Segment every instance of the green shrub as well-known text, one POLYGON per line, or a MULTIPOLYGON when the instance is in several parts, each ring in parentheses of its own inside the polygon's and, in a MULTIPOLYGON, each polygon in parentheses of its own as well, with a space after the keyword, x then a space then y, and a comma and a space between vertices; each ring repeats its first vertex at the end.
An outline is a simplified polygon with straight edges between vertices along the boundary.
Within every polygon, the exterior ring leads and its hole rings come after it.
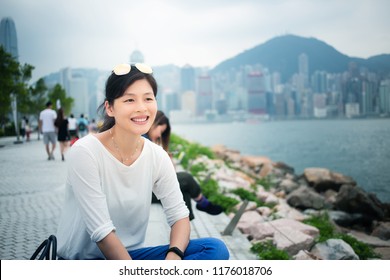
POLYGON ((334 237, 340 239, 341 239, 350 245, 354 251, 359 257, 360 260, 365 260, 379 258, 382 257, 374 251, 372 247, 364 243, 349 235, 345 234, 338 234, 334 237))
POLYGON ((256 184, 261 185, 263 186, 265 190, 270 190, 273 185, 272 180, 271 182, 271 177, 269 176, 268 176, 261 178, 257 178, 256 180, 256 184))
POLYGON ((318 242, 322 242, 334 237, 334 227, 332 223, 330 221, 329 216, 327 212, 324 213, 317 216, 313 216, 303 221, 306 224, 310 225, 319 229, 320 234, 316 241, 318 242))
POLYGON ((256 202, 256 203, 258 207, 263 205, 263 203, 257 198, 255 193, 253 192, 251 192, 243 188, 238 188, 234 190, 233 189, 232 193, 238 195, 242 200, 246 200, 256 202))
POLYGON ((227 213, 232 212, 232 208, 238 204, 239 202, 239 201, 231 197, 226 196, 220 193, 217 193, 207 198, 214 204, 219 205, 223 208, 224 212, 227 213))
POLYGON ((0 129, 0 135, 1 137, 6 136, 16 136, 15 127, 13 122, 10 122, 8 123, 0 129))
POLYGON ((226 213, 230 212, 233 207, 239 203, 239 201, 233 198, 226 196, 220 192, 218 182, 213 179, 208 179, 206 180, 205 180, 200 183, 202 191, 203 194, 207 197, 209 201, 213 203, 221 206, 226 213))
POLYGON ((289 260, 290 258, 287 252, 277 249, 275 245, 273 245, 272 241, 269 241, 265 242, 260 242, 255 244, 251 247, 251 251, 257 255, 261 260, 289 260))
POLYGON ((215 194, 219 193, 219 188, 218 184, 215 180, 211 179, 209 179, 204 181, 200 183, 202 191, 202 192, 205 196, 209 198, 210 197, 215 194))
POLYGON ((189 167, 189 163, 201 155, 204 155, 211 159, 214 159, 215 157, 214 153, 212 152, 210 148, 201 145, 197 143, 192 143, 177 135, 172 133, 170 139, 170 145, 169 149, 173 152, 173 154, 177 157, 180 152, 184 152, 184 156, 181 161, 181 165, 186 169, 189 167))
POLYGON ((181 145, 185 145, 189 144, 189 141, 173 133, 170 136, 170 148, 172 148, 174 150, 176 146, 181 145))
POLYGON ((191 144, 190 144, 186 147, 185 148, 187 154, 190 159, 194 159, 198 157, 200 155, 204 155, 211 159, 213 159, 215 158, 214 154, 209 147, 205 147, 197 143, 193 143, 191 144))
POLYGON ((199 164, 192 165, 190 168, 190 172, 193 176, 197 177, 197 175, 201 172, 207 171, 206 166, 202 163, 197 163, 199 164))

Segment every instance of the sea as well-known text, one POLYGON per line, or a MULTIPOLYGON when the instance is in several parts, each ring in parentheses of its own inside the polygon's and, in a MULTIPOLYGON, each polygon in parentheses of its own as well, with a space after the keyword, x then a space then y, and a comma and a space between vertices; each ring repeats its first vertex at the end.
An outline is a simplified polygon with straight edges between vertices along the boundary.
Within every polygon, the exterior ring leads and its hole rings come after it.
POLYGON ((188 140, 210 147, 217 144, 222 144, 231 149, 237 150, 243 155, 253 155, 266 156, 275 162, 280 161, 293 167, 297 175, 301 175, 306 167, 320 167, 352 177, 358 185, 368 192, 374 193, 383 202, 390 203, 390 118, 380 119, 295 120, 290 120, 220 123, 172 123, 172 132, 188 140))

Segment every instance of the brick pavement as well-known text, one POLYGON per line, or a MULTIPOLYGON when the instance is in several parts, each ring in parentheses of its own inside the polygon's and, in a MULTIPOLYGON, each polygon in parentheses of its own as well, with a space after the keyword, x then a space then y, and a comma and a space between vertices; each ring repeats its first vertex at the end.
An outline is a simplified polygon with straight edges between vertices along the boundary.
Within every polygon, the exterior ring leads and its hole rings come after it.
MULTIPOLYGON (((36 135, 31 135, 31 141, 21 144, 13 144, 14 138, 0 138, 0 259, 7 260, 19 260, 28 259, 43 240, 51 234, 55 234, 63 198, 66 173, 66 164, 60 160, 60 153, 58 147, 55 152, 56 161, 48 161, 42 140, 38 141, 36 135)), ((190 234, 192 238, 212 236, 223 239, 228 246, 232 259, 255 259, 254 255, 249 252, 250 243, 236 229, 231 236, 221 236, 220 232, 225 228, 229 221, 226 215, 211 216, 195 210, 195 218, 191 223, 192 230, 190 234)), ((165 222, 165 218, 159 205, 153 205, 146 240, 146 245, 156 245, 168 242, 169 229, 165 222)))
MULTIPOLYGON (((0 166, 0 259, 28 259, 43 240, 43 239, 56 232, 57 222, 60 212, 60 206, 64 189, 65 176, 66 170, 66 164, 58 159, 54 161, 48 161, 44 147, 43 142, 36 140, 36 135, 32 135, 32 140, 23 144, 13 144, 13 138, 1 138, 0 143, 0 166)), ((59 150, 57 149, 57 158, 59 158, 59 150)))

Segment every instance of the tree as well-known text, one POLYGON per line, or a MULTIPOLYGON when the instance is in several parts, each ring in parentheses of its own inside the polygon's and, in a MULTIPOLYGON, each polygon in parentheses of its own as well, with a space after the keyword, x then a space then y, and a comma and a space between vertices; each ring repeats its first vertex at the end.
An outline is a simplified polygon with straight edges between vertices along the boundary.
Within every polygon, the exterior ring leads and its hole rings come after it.
POLYGON ((2 48, 4 47, 0 45, 0 123, 2 127, 8 122, 8 114, 10 113, 11 105, 11 99, 10 94, 15 91, 15 81, 19 79, 19 63, 12 58, 13 57, 2 48))
POLYGON ((22 112, 27 110, 28 93, 29 94, 27 82, 31 77, 32 71, 34 67, 28 64, 20 65, 11 55, 4 50, 3 46, 0 46, 0 124, 2 129, 9 120, 8 116, 11 110, 11 94, 15 94, 18 101, 18 109, 22 112))
POLYGON ((21 113, 29 113, 30 109, 30 90, 28 84, 28 82, 31 78, 34 67, 28 64, 24 64, 23 66, 19 65, 20 74, 21 74, 19 79, 16 85, 17 89, 16 89, 18 100, 18 111, 21 113))
MULTIPOLYGON (((37 120, 39 120, 39 115, 41 111, 42 110, 43 110, 47 101, 47 91, 48 89, 43 78, 40 78, 35 84, 34 86, 30 86, 29 91, 28 110, 27 114, 34 115, 35 115, 37 120)), ((38 141, 40 138, 40 133, 38 133, 38 141)))
POLYGON ((62 88, 60 84, 56 84, 49 92, 48 97, 50 101, 54 104, 57 104, 57 100, 59 100, 63 109, 65 114, 69 114, 71 111, 74 101, 75 100, 71 97, 67 97, 66 94, 65 90, 62 88))
POLYGON ((33 115, 39 114, 40 112, 44 107, 47 100, 47 91, 48 89, 43 78, 40 78, 35 84, 34 86, 29 86, 29 90, 28 111, 26 113, 33 115))

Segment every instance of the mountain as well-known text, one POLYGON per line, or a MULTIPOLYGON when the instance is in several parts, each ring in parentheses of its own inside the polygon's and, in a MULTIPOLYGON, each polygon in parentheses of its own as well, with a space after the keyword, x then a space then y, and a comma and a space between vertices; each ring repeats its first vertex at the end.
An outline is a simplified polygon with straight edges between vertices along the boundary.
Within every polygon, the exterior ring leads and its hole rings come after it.
POLYGON ((315 38, 307 38, 294 35, 284 35, 272 39, 251 49, 245 51, 237 55, 218 64, 212 71, 214 73, 227 71, 232 68, 238 68, 244 65, 249 65, 260 64, 267 68, 272 72, 276 71, 280 72, 282 76, 282 80, 288 80, 293 74, 298 72, 298 56, 304 52, 309 57, 309 70, 310 74, 317 70, 323 70, 330 73, 340 73, 346 71, 350 62, 356 62, 359 66, 363 66, 374 72, 381 73, 390 73, 390 54, 383 54, 366 59, 351 57, 341 53, 331 46, 315 38))

